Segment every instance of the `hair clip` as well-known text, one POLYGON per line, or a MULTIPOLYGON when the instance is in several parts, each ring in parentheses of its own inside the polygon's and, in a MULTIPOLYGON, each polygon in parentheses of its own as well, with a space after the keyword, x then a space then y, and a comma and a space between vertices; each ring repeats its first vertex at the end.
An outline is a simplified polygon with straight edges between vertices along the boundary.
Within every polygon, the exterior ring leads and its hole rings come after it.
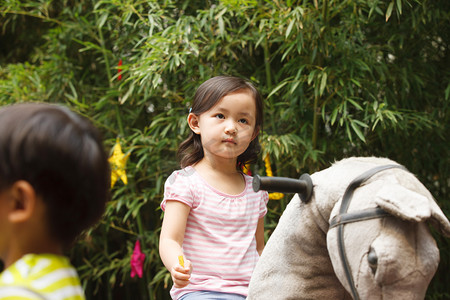
POLYGON ((189 109, 189 113, 193 112, 192 111, 192 107, 190 108, 189 109))

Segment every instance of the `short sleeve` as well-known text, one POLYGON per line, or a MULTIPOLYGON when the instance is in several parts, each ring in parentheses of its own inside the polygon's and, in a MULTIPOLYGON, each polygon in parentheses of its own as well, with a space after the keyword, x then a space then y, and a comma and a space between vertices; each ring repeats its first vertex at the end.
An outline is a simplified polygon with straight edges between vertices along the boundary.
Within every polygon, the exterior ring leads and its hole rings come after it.
POLYGON ((168 200, 172 200, 181 202, 187 205, 192 208, 194 203, 194 199, 192 191, 192 186, 190 183, 190 177, 193 173, 188 169, 182 169, 184 170, 175 171, 169 176, 165 183, 164 188, 164 197, 161 206, 162 210, 165 211, 166 203, 168 200))
POLYGON ((268 192, 266 191, 260 191, 261 195, 260 205, 259 214, 259 218, 260 218, 264 217, 267 213, 267 206, 269 199, 268 192))

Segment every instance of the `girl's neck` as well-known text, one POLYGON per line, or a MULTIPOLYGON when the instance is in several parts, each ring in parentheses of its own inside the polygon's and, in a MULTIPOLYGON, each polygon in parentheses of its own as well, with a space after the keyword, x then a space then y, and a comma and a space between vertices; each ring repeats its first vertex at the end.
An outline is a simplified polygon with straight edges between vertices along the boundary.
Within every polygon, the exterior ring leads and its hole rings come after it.
POLYGON ((209 159, 206 157, 204 157, 197 163, 194 166, 196 170, 200 170, 217 173, 220 173, 224 175, 232 175, 237 173, 241 173, 237 170, 236 165, 236 159, 229 159, 213 160, 209 159))
POLYGON ((239 195, 244 191, 245 187, 245 182, 244 178, 240 172, 236 168, 236 163, 230 164, 223 164, 217 163, 217 161, 213 164, 206 159, 203 159, 192 167, 196 168, 195 169, 206 182, 217 190, 229 195, 239 195))

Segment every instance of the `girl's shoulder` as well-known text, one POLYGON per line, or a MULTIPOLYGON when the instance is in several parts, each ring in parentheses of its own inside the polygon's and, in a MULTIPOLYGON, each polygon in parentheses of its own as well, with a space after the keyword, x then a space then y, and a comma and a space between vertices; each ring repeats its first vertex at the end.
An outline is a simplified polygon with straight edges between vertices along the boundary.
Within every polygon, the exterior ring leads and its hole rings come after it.
POLYGON ((242 175, 246 183, 246 186, 253 190, 252 184, 253 182, 253 176, 246 174, 243 172, 241 172, 242 175))
POLYGON ((247 193, 250 194, 257 195, 267 204, 269 200, 268 196, 268 192, 264 190, 260 190, 256 192, 253 189, 253 176, 251 176, 242 172, 242 174, 246 183, 247 189, 247 193))
POLYGON ((197 186, 195 182, 195 169, 188 167, 183 169, 174 171, 172 173, 167 179, 165 183, 164 190, 164 198, 161 204, 161 207, 164 212, 165 208, 166 202, 168 200, 174 200, 182 202, 186 204, 191 207, 194 203, 195 197, 195 190, 197 186))
POLYGON ((189 166, 182 169, 173 171, 171 175, 167 178, 166 183, 166 185, 173 185, 178 183, 182 183, 189 182, 195 178, 193 176, 196 172, 194 168, 190 166, 189 166))

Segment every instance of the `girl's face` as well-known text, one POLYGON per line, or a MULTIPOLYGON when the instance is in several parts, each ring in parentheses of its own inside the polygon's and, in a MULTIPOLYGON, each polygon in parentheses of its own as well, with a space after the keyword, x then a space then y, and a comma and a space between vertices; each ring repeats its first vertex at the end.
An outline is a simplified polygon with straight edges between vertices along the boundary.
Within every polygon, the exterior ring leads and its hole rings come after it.
POLYGON ((255 100, 251 92, 247 90, 240 90, 227 95, 217 102, 217 104, 207 111, 198 116, 190 112, 188 118, 188 122, 193 132, 200 135, 205 157, 214 159, 216 158, 235 159, 246 150, 250 143, 258 134, 259 128, 256 128, 256 107, 255 100))

